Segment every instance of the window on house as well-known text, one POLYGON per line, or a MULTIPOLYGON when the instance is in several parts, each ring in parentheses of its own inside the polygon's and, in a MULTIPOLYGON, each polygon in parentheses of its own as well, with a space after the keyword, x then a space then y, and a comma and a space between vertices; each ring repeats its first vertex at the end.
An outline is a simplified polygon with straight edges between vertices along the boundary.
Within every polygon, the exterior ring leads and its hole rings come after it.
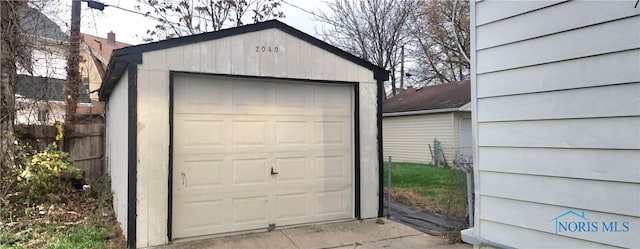
POLYGON ((49 111, 50 110, 44 109, 43 110, 39 110, 38 113, 37 120, 40 122, 46 122, 48 121, 49 111))

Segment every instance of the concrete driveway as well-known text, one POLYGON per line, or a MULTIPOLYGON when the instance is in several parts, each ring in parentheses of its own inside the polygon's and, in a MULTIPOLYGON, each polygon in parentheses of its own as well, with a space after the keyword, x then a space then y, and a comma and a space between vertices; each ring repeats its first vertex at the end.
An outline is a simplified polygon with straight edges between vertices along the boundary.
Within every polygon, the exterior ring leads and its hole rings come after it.
POLYGON ((370 248, 374 249, 415 248, 454 249, 471 249, 471 245, 463 244, 449 245, 444 243, 440 237, 431 236, 399 223, 385 219, 385 224, 377 224, 375 219, 367 219, 369 220, 339 222, 280 229, 270 232, 260 232, 215 238, 203 239, 191 241, 176 242, 172 245, 155 247, 165 249, 198 249, 221 248, 253 248, 286 249, 335 248, 370 248))

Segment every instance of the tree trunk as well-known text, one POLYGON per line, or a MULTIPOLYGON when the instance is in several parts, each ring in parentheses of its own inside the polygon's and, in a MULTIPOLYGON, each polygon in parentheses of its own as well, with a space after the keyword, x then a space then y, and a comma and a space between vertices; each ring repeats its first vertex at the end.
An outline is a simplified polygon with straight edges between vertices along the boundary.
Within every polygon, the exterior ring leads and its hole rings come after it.
POLYGON ((391 73, 390 72, 390 76, 391 92, 391 96, 395 96, 398 92, 398 89, 396 83, 396 77, 395 73, 396 71, 396 67, 392 65, 390 69, 391 73))
POLYGON ((19 43, 19 34, 20 30, 19 21, 17 14, 17 10, 19 2, 9 1, 0 1, 0 96, 0 176, 13 165, 14 147, 12 136, 14 131, 15 111, 15 88, 17 75, 16 60, 19 43))
POLYGON ((81 0, 73 0, 72 5, 72 11, 69 50, 67 57, 67 81, 65 85, 65 96, 66 94, 65 103, 65 123, 64 127, 65 135, 63 150, 70 151, 71 145, 72 147, 70 136, 73 132, 73 125, 76 114, 77 105, 80 94, 81 78, 79 67, 80 55, 79 56, 80 33, 81 0))

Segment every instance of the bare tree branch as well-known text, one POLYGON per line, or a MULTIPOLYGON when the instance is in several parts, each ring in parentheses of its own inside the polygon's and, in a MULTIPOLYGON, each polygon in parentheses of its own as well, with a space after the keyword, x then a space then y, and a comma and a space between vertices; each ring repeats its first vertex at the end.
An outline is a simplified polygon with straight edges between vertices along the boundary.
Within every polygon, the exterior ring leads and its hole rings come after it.
POLYGON ((398 91, 396 85, 396 68, 399 68, 400 60, 400 47, 409 42, 409 36, 406 29, 409 18, 417 6, 417 2, 413 0, 365 0, 361 1, 341 0, 326 1, 329 11, 320 12, 316 19, 330 25, 332 29, 325 32, 328 42, 342 49, 358 56, 380 67, 389 69, 393 72, 390 79, 390 94, 394 95, 398 91))
POLYGON ((284 17, 284 15, 279 9, 282 0, 167 0, 163 1, 155 0, 137 0, 140 4, 136 7, 138 10, 149 9, 146 14, 158 17, 159 21, 152 29, 147 30, 147 36, 143 39, 147 41, 159 40, 219 30, 228 27, 233 27, 242 26, 248 17, 255 22, 259 22, 271 19, 284 17), (249 17, 249 13, 254 14, 249 17))

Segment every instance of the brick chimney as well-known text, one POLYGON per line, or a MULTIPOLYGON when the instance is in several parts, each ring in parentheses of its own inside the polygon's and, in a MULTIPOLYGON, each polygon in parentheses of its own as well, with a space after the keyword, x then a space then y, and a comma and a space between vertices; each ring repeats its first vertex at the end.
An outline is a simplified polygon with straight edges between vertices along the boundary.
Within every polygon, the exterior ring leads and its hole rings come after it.
POLYGON ((107 34, 107 39, 109 44, 113 45, 117 44, 116 43, 115 33, 112 31, 111 31, 107 34))

